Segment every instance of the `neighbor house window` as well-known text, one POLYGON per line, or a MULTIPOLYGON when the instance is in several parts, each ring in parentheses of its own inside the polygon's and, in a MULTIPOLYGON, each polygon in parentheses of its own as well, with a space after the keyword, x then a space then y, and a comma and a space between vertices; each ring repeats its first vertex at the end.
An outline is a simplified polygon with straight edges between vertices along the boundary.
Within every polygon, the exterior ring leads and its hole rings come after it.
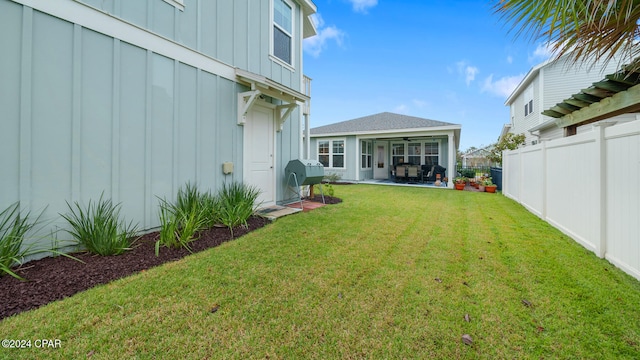
POLYGON ((273 19, 273 55, 279 59, 292 66, 292 49, 293 27, 293 15, 292 7, 284 0, 274 0, 273 19))
POLYGON ((439 144, 434 142, 435 143, 425 143, 424 146, 425 151, 424 152, 424 165, 437 165, 439 161, 439 144))
POLYGON ((420 156, 421 154, 421 143, 417 143, 413 142, 408 144, 408 162, 411 164, 415 165, 419 165, 421 162, 420 156))
POLYGON ((404 154, 405 156, 405 144, 403 143, 395 143, 397 144, 392 144, 392 162, 394 166, 398 164, 404 163, 405 161, 404 154))
POLYGON ((526 116, 532 113, 533 111, 533 89, 531 86, 525 90, 524 95, 524 115, 526 116))
POLYGON ((344 166, 345 148, 344 150, 345 144, 344 140, 318 140, 318 161, 323 164, 324 167, 333 168, 343 168, 344 166))
POLYGON ((323 164, 324 167, 329 167, 329 161, 330 157, 329 152, 329 141, 323 141, 325 140, 321 141, 318 141, 318 161, 323 164))
POLYGON ((344 141, 342 140, 334 140, 332 150, 333 148, 332 157, 332 163, 330 167, 339 168, 343 168, 344 166, 344 141))
POLYGON ((368 169, 372 168, 372 154, 373 150, 371 141, 362 141, 361 144, 361 167, 364 169, 368 169))

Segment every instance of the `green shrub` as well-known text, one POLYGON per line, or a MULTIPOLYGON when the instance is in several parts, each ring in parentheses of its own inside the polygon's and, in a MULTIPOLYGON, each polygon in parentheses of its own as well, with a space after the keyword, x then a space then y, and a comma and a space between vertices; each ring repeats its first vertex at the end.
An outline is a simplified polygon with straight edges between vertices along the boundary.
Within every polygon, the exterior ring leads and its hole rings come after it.
POLYGON ((45 252, 65 256, 75 260, 80 261, 76 258, 60 252, 55 249, 33 249, 34 244, 24 247, 23 243, 26 233, 28 232, 38 224, 40 215, 35 218, 35 220, 30 220, 31 214, 28 212, 22 216, 19 210, 20 206, 18 201, 8 207, 0 213, 0 276, 7 274, 21 280, 25 280, 11 270, 12 266, 21 264, 25 257, 36 254, 45 252))
POLYGON ((183 247, 190 250, 188 244, 192 241, 196 240, 197 233, 213 225, 216 218, 216 212, 217 200, 208 192, 202 193, 198 190, 197 186, 187 183, 184 188, 182 186, 178 191, 175 203, 170 203, 164 199, 160 199, 160 212, 159 212, 161 228, 159 234, 159 238, 155 245, 156 255, 159 255, 159 250, 160 246, 173 247, 183 247))
POLYGON ((29 220, 30 214, 21 215, 19 209, 19 201, 8 207, 0 213, 0 276, 7 274, 20 279, 18 275, 11 271, 11 266, 21 263, 22 259, 29 254, 29 249, 23 249, 22 244, 26 233, 35 226, 37 220, 33 222, 29 220))
POLYGON ((117 255, 129 250, 137 235, 137 226, 130 222, 128 225, 124 220, 120 218, 120 204, 114 205, 110 199, 103 199, 103 193, 97 203, 90 200, 86 209, 83 209, 78 202, 74 202, 74 207, 67 202, 70 213, 60 215, 70 224, 71 229, 66 231, 73 237, 76 242, 90 252, 99 255, 117 255))
POLYGON ((331 183, 339 181, 341 179, 341 175, 337 173, 331 173, 324 176, 323 179, 324 182, 329 182, 331 183))
POLYGON ((459 172, 462 177, 470 178, 474 178, 475 176, 475 170, 473 169, 461 169, 459 172))
POLYGON ((234 182, 229 185, 224 184, 217 197, 217 220, 230 229, 233 236, 233 228, 240 225, 247 226, 247 220, 253 215, 255 206, 257 206, 256 201, 261 192, 255 187, 242 184, 238 182, 234 182))
POLYGON ((314 185, 314 196, 321 194, 325 196, 334 197, 335 193, 334 186, 330 183, 321 183, 323 184, 318 184, 314 185))

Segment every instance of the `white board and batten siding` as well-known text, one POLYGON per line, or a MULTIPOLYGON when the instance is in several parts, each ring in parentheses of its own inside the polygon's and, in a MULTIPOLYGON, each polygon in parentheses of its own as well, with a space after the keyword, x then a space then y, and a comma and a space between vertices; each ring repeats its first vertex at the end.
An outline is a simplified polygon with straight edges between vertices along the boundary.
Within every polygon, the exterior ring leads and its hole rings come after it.
POLYGON ((605 258, 634 277, 640 279, 640 202, 640 188, 637 183, 640 178, 640 120, 609 126, 594 126, 592 131, 586 131, 574 136, 554 140, 504 153, 503 176, 504 194, 518 202, 599 256, 605 258))
MULTIPOLYGON (((276 80, 293 89, 300 89, 302 83, 301 60, 289 68, 273 62, 269 55, 270 1, 185 0, 184 12, 162 0, 131 1, 121 0, 80 2, 72 0, 20 1, 0 0, 0 44, 3 54, 0 58, 0 154, 0 210, 19 201, 23 210, 37 213, 44 211, 42 220, 51 225, 45 231, 65 227, 58 214, 67 212, 67 202, 78 202, 85 206, 89 200, 97 200, 101 194, 122 205, 122 215, 148 230, 159 225, 157 213, 158 198, 174 199, 178 188, 189 181, 205 189, 217 189, 226 181, 242 181, 243 128, 237 125, 237 94, 248 89, 234 80, 236 66, 276 80), (236 163, 233 174, 223 175, 222 162, 236 163)), ((288 160, 299 155, 300 111, 295 111, 277 136, 282 170, 288 160)), ((279 186, 276 191, 283 193, 287 186, 279 186)), ((284 176, 278 172, 278 182, 284 176)))

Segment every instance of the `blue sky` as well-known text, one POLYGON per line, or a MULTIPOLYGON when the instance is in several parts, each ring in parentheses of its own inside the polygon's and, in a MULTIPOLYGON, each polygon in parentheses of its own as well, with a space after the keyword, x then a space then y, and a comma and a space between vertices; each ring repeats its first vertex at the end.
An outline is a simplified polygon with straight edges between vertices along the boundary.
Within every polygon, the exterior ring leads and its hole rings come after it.
POLYGON ((517 39, 491 8, 495 1, 437 0, 313 0, 318 9, 315 19, 319 35, 304 41, 304 73, 313 79, 312 90, 311 127, 315 127, 387 111, 453 123, 462 125, 460 150, 491 144, 496 141, 504 124, 509 122, 509 110, 503 103, 530 68, 550 57, 545 47, 522 38, 517 39))

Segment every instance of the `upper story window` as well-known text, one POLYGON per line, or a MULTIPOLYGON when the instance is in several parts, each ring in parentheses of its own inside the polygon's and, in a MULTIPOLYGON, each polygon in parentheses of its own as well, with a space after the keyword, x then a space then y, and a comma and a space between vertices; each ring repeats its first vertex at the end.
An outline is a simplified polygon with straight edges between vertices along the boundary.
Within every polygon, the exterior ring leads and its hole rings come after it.
POLYGON ((533 112, 533 89, 530 85, 524 92, 524 115, 525 117, 533 112))
POLYGON ((292 66, 292 50, 293 28, 293 8, 286 0, 273 0, 274 7, 273 12, 273 55, 279 59, 292 66))

